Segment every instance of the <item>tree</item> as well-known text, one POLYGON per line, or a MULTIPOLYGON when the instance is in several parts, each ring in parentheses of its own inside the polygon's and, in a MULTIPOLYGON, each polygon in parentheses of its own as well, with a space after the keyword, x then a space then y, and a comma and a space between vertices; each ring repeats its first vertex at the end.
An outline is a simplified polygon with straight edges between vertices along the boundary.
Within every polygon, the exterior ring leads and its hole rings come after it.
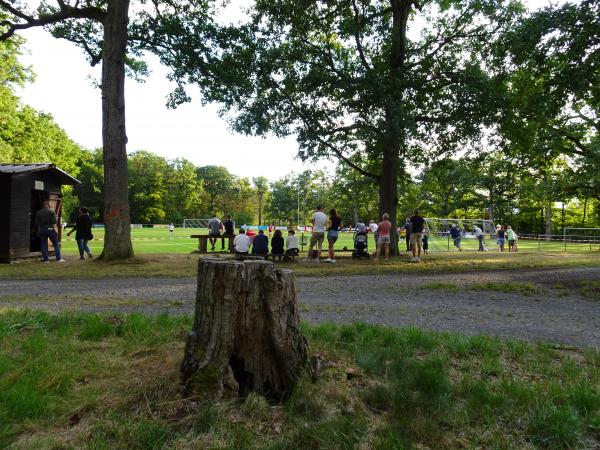
MULTIPOLYGON (((163 62, 174 68, 180 83, 193 82, 202 86, 205 99, 221 103, 235 130, 251 134, 297 135, 301 159, 337 158, 363 175, 376 181, 379 187, 379 213, 389 212, 395 225, 398 199, 397 181, 403 165, 425 159, 432 154, 443 152, 478 135, 483 123, 491 123, 496 100, 495 90, 497 83, 486 72, 489 44, 499 36, 522 10, 517 2, 499 0, 439 1, 420 2, 413 0, 342 0, 334 2, 259 0, 250 11, 250 22, 239 27, 222 28, 218 41, 197 46, 202 31, 193 31, 197 20, 191 15, 169 18, 168 27, 152 29, 172 51, 158 54, 163 62), (427 19, 419 36, 409 35, 409 25, 420 18, 427 19), (191 39, 175 40, 168 37, 174 27, 187 31, 191 39), (374 170, 366 170, 354 160, 368 161, 374 170)), ((189 98, 181 87, 174 101, 185 101, 189 98)))
POLYGON ((56 4, 52 6, 43 2, 35 13, 29 12, 26 7, 8 1, 0 0, 0 9, 11 15, 10 19, 3 20, 0 25, 5 30, 0 36, 0 40, 10 39, 18 31, 34 27, 50 27, 53 35, 71 40, 86 50, 93 66, 102 60, 102 76, 101 80, 103 125, 102 129, 104 158, 104 220, 106 232, 104 244, 103 257, 107 259, 116 259, 132 257, 133 251, 130 236, 130 224, 128 194, 124 88, 125 74, 125 63, 128 39, 128 24, 129 0, 96 1, 88 0, 84 2, 76 1, 73 5, 63 0, 56 0, 56 4), (103 32, 100 39, 100 28, 103 32))
POLYGON ((253 183, 256 190, 258 201, 258 225, 262 225, 263 200, 265 196, 268 192, 268 181, 264 176, 253 178, 253 183))

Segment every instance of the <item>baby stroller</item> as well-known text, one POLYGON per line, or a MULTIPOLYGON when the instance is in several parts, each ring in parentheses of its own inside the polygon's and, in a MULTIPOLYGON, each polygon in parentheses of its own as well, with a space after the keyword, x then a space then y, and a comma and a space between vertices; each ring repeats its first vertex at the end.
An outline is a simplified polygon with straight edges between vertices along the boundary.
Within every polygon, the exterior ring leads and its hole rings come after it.
POLYGON ((367 234, 364 232, 357 232, 354 236, 354 249, 352 253, 352 259, 363 258, 369 258, 370 256, 368 250, 368 243, 367 234))

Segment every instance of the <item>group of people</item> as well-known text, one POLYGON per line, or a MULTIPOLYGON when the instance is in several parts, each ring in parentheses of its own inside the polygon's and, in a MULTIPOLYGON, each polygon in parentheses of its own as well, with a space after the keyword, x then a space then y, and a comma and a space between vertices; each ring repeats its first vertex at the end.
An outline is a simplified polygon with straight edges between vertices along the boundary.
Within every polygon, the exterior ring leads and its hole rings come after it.
MULTIPOLYGON (((42 256, 41 262, 49 263, 49 256, 48 239, 52 243, 54 250, 57 263, 62 263, 66 261, 62 258, 58 234, 55 228, 58 222, 56 213, 51 207, 49 199, 42 202, 42 208, 35 213, 35 223, 37 234, 40 239, 40 248, 42 256)), ((74 232, 81 260, 85 259, 86 253, 89 258, 94 257, 87 243, 93 239, 92 228, 92 220, 89 213, 89 209, 81 206, 78 211, 78 216, 74 225, 67 235, 68 237, 74 232)))
MULTIPOLYGON (((502 225, 498 224, 495 231, 497 244, 499 252, 504 252, 506 243, 508 240, 508 252, 517 252, 518 248, 517 244, 518 236, 511 226, 502 227, 502 225)), ((452 224, 449 233, 453 240, 454 246, 460 251, 462 251, 462 246, 461 244, 463 233, 456 224, 452 224)), ((475 225, 473 227, 473 233, 478 240, 478 251, 482 252, 487 250, 484 245, 485 234, 479 226, 475 225)))
POLYGON ((282 231, 276 228, 269 244, 269 237, 264 234, 264 230, 260 229, 257 234, 249 236, 244 227, 239 229, 239 234, 233 239, 233 249, 236 254, 244 255, 251 254, 259 256, 268 256, 269 254, 275 257, 279 257, 279 260, 286 256, 297 256, 299 252, 298 240, 293 229, 289 229, 286 239, 284 240, 282 231))

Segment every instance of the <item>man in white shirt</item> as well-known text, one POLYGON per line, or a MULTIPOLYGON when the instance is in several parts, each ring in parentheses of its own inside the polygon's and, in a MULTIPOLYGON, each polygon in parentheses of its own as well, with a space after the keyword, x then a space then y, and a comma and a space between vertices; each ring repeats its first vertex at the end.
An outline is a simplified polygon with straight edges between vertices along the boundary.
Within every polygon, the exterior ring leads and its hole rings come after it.
POLYGON ((378 242, 378 227, 377 222, 376 224, 374 220, 370 220, 369 227, 369 231, 372 235, 373 234, 375 241, 375 247, 373 248, 377 248, 378 242))
POLYGON ((474 225, 473 230, 473 232, 477 238, 479 243, 479 247, 478 251, 484 251, 484 234, 482 230, 476 225, 474 225))
POLYGON ((249 248, 251 244, 250 238, 245 234, 244 228, 241 228, 238 235, 235 237, 233 242, 234 252, 240 254, 248 254, 249 248))
POLYGON ((318 263, 322 250, 322 246, 324 239, 326 223, 327 223, 327 215, 323 211, 323 206, 319 205, 318 204, 316 212, 313 215, 311 222, 313 224, 313 228, 311 236, 307 260, 309 260, 312 255, 313 247, 317 244, 318 251, 316 260, 318 263))

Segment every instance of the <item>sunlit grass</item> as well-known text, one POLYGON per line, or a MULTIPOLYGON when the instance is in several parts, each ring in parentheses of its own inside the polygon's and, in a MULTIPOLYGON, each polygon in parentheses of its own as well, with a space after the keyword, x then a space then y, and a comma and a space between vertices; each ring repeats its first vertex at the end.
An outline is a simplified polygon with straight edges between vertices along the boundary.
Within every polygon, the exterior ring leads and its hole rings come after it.
POLYGON ((134 448, 313 449, 363 448, 386 449, 415 448, 594 448, 600 436, 600 354, 594 350, 563 349, 544 344, 531 344, 480 336, 468 337, 451 333, 432 333, 413 328, 393 329, 363 324, 302 326, 313 354, 317 353, 329 364, 315 384, 305 372, 293 396, 283 405, 272 404, 256 393, 244 399, 218 398, 209 393, 186 400, 179 396, 178 369, 183 353, 183 339, 192 319, 161 316, 68 314, 54 315, 3 310, 0 317, 0 446, 21 449, 56 448, 134 448))

